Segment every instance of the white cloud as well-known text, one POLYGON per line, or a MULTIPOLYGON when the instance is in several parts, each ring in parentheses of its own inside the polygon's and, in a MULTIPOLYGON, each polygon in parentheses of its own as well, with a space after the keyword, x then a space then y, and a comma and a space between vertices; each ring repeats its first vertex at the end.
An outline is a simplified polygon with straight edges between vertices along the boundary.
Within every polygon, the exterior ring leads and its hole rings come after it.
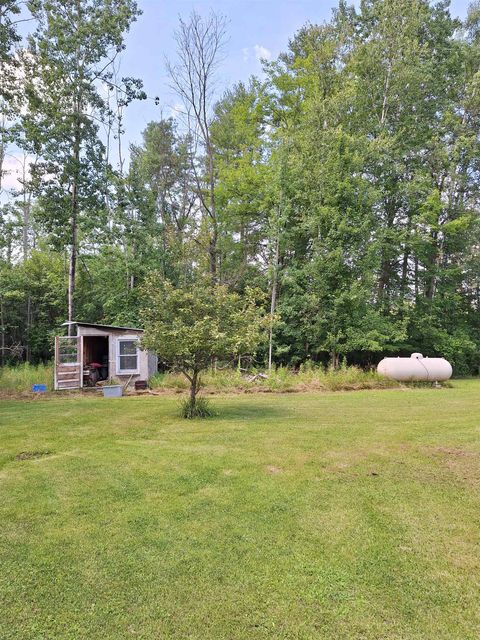
POLYGON ((272 56, 271 51, 265 47, 261 45, 256 44, 253 48, 254 49, 254 53, 257 60, 260 61, 264 59, 266 60, 270 60, 272 56))
POLYGON ((22 167, 20 163, 20 159, 18 159, 11 155, 7 155, 4 161, 3 166, 2 188, 7 190, 14 189, 18 189, 20 186, 18 179, 22 177, 22 167))
POLYGON ((3 200, 7 196, 9 191, 16 190, 22 189, 20 181, 25 177, 27 180, 30 176, 29 166, 34 160, 33 156, 28 155, 24 156, 19 152, 18 153, 6 154, 3 164, 3 172, 1 184, 3 200))
POLYGON ((259 62, 263 60, 269 60, 273 57, 271 51, 267 48, 256 43, 253 47, 246 47, 242 49, 243 62, 248 62, 253 58, 259 62))
POLYGON ((185 108, 183 104, 179 102, 178 102, 171 106, 170 109, 170 113, 171 117, 177 117, 185 112, 185 108))

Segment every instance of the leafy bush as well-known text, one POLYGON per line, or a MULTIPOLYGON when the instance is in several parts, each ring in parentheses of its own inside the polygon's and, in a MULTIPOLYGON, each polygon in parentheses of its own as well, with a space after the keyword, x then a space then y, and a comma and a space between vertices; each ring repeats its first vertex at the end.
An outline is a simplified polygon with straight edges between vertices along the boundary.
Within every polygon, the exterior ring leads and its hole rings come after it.
POLYGON ((50 392, 53 388, 53 364, 42 364, 34 365, 27 363, 14 366, 5 366, 0 369, 0 391, 20 392, 31 391, 33 384, 45 384, 50 392))

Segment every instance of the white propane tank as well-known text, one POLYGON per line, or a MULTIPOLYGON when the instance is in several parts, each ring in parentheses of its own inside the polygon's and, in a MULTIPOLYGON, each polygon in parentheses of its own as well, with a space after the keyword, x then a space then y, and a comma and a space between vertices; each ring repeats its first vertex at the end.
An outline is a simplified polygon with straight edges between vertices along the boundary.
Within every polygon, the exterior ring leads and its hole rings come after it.
POLYGON ((377 372, 386 377, 399 381, 447 381, 452 375, 452 368, 449 362, 443 358, 424 358, 422 354, 418 353, 413 353, 409 358, 405 357, 388 357, 381 360, 377 367, 377 372))

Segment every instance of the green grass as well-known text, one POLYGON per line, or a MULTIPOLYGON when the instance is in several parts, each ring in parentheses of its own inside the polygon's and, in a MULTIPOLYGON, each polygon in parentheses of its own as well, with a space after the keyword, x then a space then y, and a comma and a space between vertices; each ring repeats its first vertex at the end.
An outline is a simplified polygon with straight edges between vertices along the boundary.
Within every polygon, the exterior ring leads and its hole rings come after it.
MULTIPOLYGON (((249 381, 246 376, 236 369, 220 369, 215 372, 210 370, 203 373, 201 378, 203 387, 207 393, 228 392, 288 392, 314 390, 327 391, 394 388, 400 385, 396 382, 379 375, 374 371, 367 371, 354 366, 342 367, 336 370, 321 367, 309 366, 296 371, 286 367, 279 367, 269 373, 266 379, 260 378, 254 381, 249 381)), ((178 392, 188 389, 189 384, 184 375, 180 373, 167 373, 154 375, 149 382, 150 387, 154 389, 172 390, 178 392)))
POLYGON ((241 639, 475 640, 480 637, 480 381, 454 381, 452 389, 427 389, 230 396, 214 399, 217 417, 199 421, 178 419, 178 398, 165 396, 130 397, 114 400, 86 396, 42 398, 30 401, 2 401, 0 411, 0 639, 5 640, 241 639))

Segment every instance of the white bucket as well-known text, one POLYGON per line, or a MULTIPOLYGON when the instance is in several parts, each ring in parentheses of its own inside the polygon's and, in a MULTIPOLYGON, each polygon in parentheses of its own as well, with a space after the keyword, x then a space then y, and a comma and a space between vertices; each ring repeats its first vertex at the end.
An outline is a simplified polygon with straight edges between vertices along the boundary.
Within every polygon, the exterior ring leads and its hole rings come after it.
POLYGON ((122 397, 123 393, 123 386, 121 385, 108 385, 102 387, 103 391, 103 396, 107 398, 117 398, 122 397))

